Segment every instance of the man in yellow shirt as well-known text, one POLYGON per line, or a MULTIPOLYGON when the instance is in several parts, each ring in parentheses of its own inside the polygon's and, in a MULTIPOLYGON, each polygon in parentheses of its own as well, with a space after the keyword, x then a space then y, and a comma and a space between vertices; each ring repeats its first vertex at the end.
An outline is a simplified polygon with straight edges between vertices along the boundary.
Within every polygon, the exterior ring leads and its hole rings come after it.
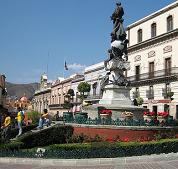
POLYGON ((23 117, 23 113, 21 108, 18 108, 18 111, 16 119, 17 120, 19 132, 17 136, 16 137, 20 136, 22 133, 22 125, 23 117))
POLYGON ((49 123, 48 110, 46 109, 45 108, 42 114, 41 112, 41 116, 39 120, 39 124, 37 128, 41 129, 42 127, 43 129, 43 125, 47 125, 48 127, 49 123))
POLYGON ((3 124, 1 128, 2 130, 3 128, 2 134, 1 135, 3 139, 8 140, 9 138, 9 134, 11 126, 11 118, 9 113, 6 109, 5 115, 4 113, 5 117, 5 119, 3 124))

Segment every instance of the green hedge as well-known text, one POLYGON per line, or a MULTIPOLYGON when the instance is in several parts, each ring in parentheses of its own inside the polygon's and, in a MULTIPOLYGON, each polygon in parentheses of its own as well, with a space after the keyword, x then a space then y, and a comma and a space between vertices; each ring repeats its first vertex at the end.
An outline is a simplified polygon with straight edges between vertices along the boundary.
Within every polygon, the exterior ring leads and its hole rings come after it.
POLYGON ((52 144, 55 144, 66 143, 68 139, 72 136, 73 132, 73 127, 71 126, 63 126, 58 125, 44 129, 40 131, 27 133, 18 138, 18 140, 24 143, 24 147, 26 148, 30 148, 40 146, 44 146, 52 144))
POLYGON ((46 147, 47 151, 47 157, 52 158, 113 158, 118 157, 135 156, 165 153, 178 152, 178 139, 168 139, 164 140, 161 140, 157 142, 156 141, 152 142, 147 142, 141 143, 137 142, 121 143, 123 142, 113 143, 104 143, 106 142, 101 143, 97 142, 98 143, 80 144, 75 144, 57 145, 53 145, 46 147))
POLYGON ((3 150, 8 151, 12 151, 17 150, 17 151, 21 149, 23 146, 24 148, 24 143, 23 143, 19 141, 14 141, 12 142, 7 143, 3 144, 0 144, 0 151, 5 151, 3 150))
MULTIPOLYGON (((136 156, 145 155, 156 154, 165 153, 178 152, 178 139, 163 139, 165 140, 139 143, 141 142, 129 142, 123 143, 125 142, 109 143, 105 142, 87 143, 79 144, 81 143, 69 144, 54 144, 49 146, 45 146, 46 152, 44 158, 59 158, 63 159, 72 158, 113 158, 117 157, 136 156)), ((36 152, 36 148, 19 150, 19 148, 20 148, 24 147, 23 143, 18 142, 16 143, 10 143, 6 145, 6 148, 1 145, 0 148, 0 156, 6 156, 27 157, 35 157, 36 152), (4 150, 8 150, 9 151, 4 151, 4 150), (11 150, 16 150, 14 151, 11 150)))

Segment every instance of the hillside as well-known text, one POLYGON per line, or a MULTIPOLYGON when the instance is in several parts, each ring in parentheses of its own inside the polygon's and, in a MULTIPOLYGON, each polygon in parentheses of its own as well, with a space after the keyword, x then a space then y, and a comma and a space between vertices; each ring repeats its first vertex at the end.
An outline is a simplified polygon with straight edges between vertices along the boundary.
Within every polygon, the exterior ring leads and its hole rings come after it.
POLYGON ((13 97, 17 96, 17 98, 19 98, 25 95, 28 99, 31 99, 32 98, 34 93, 37 88, 38 90, 39 84, 39 83, 22 84, 15 84, 7 82, 6 81, 6 85, 7 91, 9 96, 15 96, 13 97))

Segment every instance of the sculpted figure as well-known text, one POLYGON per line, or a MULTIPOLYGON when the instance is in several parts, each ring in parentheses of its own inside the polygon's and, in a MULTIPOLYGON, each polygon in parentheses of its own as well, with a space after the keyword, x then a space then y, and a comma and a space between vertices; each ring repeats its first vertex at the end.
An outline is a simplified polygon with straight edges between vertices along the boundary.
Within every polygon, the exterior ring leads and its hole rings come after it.
POLYGON ((115 40, 120 40, 118 39, 123 40, 126 36, 126 35, 125 31, 123 27, 123 21, 122 17, 124 14, 124 12, 123 7, 122 7, 120 2, 117 2, 116 5, 117 6, 114 12, 111 17, 111 21, 112 20, 114 25, 113 30, 111 34, 111 42, 113 42, 115 40))

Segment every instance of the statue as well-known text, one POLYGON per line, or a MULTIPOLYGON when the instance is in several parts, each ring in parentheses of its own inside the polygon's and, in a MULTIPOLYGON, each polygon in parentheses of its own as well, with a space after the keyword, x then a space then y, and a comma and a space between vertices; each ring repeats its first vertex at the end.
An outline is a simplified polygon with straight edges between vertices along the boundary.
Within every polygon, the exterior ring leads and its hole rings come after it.
POLYGON ((113 42, 115 40, 120 40, 118 39, 123 40, 126 36, 126 35, 125 31, 123 27, 123 21, 122 17, 124 14, 124 12, 123 7, 122 7, 120 2, 117 2, 116 5, 117 6, 114 12, 111 17, 112 22, 113 20, 114 27, 113 25, 113 30, 111 34, 111 42, 113 42))
POLYGON ((103 85, 102 86, 102 90, 108 84, 112 84, 122 86, 127 86, 129 83, 124 75, 124 71, 128 69, 129 68, 128 66, 129 62, 126 61, 128 61, 128 57, 127 46, 129 41, 126 38, 126 33, 123 26, 123 21, 124 21, 122 17, 123 17, 124 13, 123 7, 122 7, 120 2, 117 2, 116 4, 116 8, 111 17, 111 19, 113 22, 113 30, 111 33, 111 49, 108 50, 108 59, 104 61, 104 65, 106 70, 110 72, 110 74, 108 74, 104 77, 103 78, 102 82, 104 81, 103 85), (107 81, 106 79, 107 76, 107 81))

